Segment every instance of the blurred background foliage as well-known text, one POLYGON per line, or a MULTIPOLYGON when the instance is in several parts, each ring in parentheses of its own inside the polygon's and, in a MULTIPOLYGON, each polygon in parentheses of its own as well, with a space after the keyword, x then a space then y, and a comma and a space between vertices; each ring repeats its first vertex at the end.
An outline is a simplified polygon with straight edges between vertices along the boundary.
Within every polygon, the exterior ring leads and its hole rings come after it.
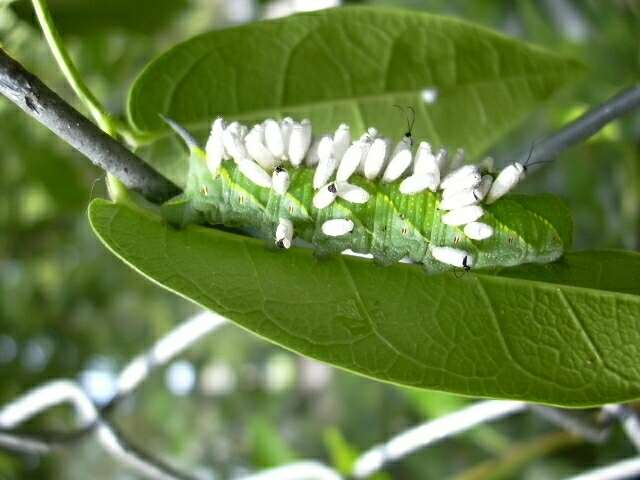
MULTIPOLYGON (((103 173, 5 101, 0 99, 0 400, 1 404, 45 380, 63 377, 78 378, 98 403, 106 401, 113 391, 114 374, 131 358, 196 310, 192 305, 150 284, 108 253, 91 234, 84 211, 91 196, 104 195, 103 173)), ((114 412, 116 423, 138 443, 205 479, 219 479, 301 458, 321 458, 346 473, 358 452, 415 423, 459 408, 470 400, 437 393, 421 392, 384 385, 335 370, 284 351, 229 325, 154 376, 114 412)), ((589 67, 588 73, 520 125, 491 152, 501 165, 546 134, 640 78, 640 1, 512 0, 473 2, 458 0, 386 0, 354 3, 394 5, 463 18, 580 59, 589 67)), ((116 114, 122 115, 127 88, 146 62, 179 41, 211 29, 341 2, 292 0, 257 1, 251 0, 50 0, 51 10, 77 65, 96 94, 116 114)), ((640 116, 634 115, 616 122, 587 142, 564 153, 555 162, 538 169, 523 189, 555 192, 567 200, 573 212, 576 226, 575 248, 640 248, 640 116)), ((604 447, 595 448, 558 435, 550 425, 527 414, 478 429, 406 459, 375 479, 506 478, 555 478, 634 453, 619 433, 604 447)), ((0 478, 133 478, 91 441, 43 459, 0 452, 0 478)), ((33 20, 29 2, 0 0, 0 41, 3 47, 74 105, 82 109, 63 80, 33 20)), ((70 413, 62 409, 32 421, 32 428, 61 428, 68 424, 70 413)))

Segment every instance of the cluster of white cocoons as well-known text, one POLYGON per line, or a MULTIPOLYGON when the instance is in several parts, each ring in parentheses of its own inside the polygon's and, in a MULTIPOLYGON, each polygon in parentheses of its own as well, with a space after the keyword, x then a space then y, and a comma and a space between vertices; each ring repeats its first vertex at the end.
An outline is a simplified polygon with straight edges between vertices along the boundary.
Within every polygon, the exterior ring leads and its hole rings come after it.
MULTIPOLYGON (((480 203, 489 204, 493 203, 513 189, 524 177, 526 173, 526 166, 518 162, 514 162, 503 169, 495 178, 488 174, 482 175, 480 166, 474 165, 464 165, 457 168, 444 177, 439 186, 442 191, 442 198, 439 206, 440 210, 447 211, 442 216, 442 222, 448 225, 463 227, 464 234, 470 239, 480 241, 491 237, 494 232, 490 225, 478 221, 485 213, 480 203)), ((433 258, 443 263, 462 268, 468 271, 474 264, 474 257, 467 252, 456 248, 432 246, 430 250, 433 258)))
MULTIPOLYGON (((450 160, 444 148, 434 153, 429 142, 420 142, 414 152, 412 136, 409 132, 395 145, 387 138, 380 136, 376 128, 370 128, 358 138, 353 138, 349 125, 341 124, 335 132, 314 137, 310 121, 306 119, 298 122, 288 117, 282 120, 268 119, 250 128, 237 122, 227 124, 221 117, 214 120, 205 149, 208 169, 215 178, 224 161, 234 161, 242 174, 257 186, 272 189, 276 195, 285 195, 290 185, 289 168, 314 168, 313 183, 315 193, 312 202, 316 209, 326 209, 338 198, 350 203, 365 204, 371 196, 364 188, 349 182, 352 176, 357 174, 369 180, 387 183, 399 182, 399 193, 412 196, 426 190, 443 192, 439 208, 447 212, 441 216, 443 223, 463 228, 465 236, 474 240, 485 240, 493 235, 492 227, 478 221, 484 213, 481 203, 492 203, 513 188, 524 175, 527 168, 518 163, 507 166, 495 179, 490 175, 482 175, 480 166, 464 164, 464 152, 460 149, 450 160)), ((431 246, 432 256, 441 262, 467 269, 471 268, 474 259, 466 252, 454 248, 431 246)), ((326 220, 321 228, 324 235, 331 237, 343 236, 353 231, 354 221, 344 218, 326 220)), ((293 224, 288 219, 280 219, 275 236, 276 244, 282 248, 290 248, 293 237, 293 224)))

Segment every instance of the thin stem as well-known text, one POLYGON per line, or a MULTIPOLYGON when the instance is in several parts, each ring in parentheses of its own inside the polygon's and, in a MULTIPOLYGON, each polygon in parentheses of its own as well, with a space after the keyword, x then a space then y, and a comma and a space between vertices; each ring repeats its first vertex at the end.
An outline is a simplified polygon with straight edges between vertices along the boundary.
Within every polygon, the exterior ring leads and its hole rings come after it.
MULTIPOLYGON (((564 150, 585 140, 596 133, 610 122, 640 107, 640 85, 636 85, 620 92, 600 105, 591 109, 574 121, 567 125, 557 132, 536 144, 529 160, 529 164, 551 160, 564 150)), ((528 153, 521 156, 520 160, 523 164, 527 160, 528 153)))
POLYGON ((67 81, 75 93, 88 110, 100 128, 111 136, 119 135, 132 147, 136 147, 149 140, 135 133, 124 123, 113 117, 86 85, 66 49, 59 33, 54 23, 46 0, 32 0, 35 13, 47 43, 59 67, 67 81))
POLYGON ((113 119, 106 109, 93 94, 83 81, 79 73, 70 57, 56 28, 50 13, 46 0, 32 0, 36 16, 38 20, 47 43, 59 67, 72 89, 86 107, 101 129, 112 136, 116 133, 116 130, 113 119))

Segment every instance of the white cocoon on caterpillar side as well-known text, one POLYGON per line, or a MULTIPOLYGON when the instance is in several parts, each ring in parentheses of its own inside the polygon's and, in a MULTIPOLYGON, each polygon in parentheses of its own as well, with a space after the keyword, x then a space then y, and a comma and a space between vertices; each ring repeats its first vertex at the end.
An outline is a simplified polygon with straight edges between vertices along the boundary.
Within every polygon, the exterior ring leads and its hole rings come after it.
POLYGON ((222 136, 227 126, 225 121, 223 117, 217 117, 212 123, 212 127, 211 125, 209 140, 215 140, 222 141, 222 136))
POLYGON ((466 251, 450 247, 431 247, 430 250, 433 258, 442 263, 461 268, 469 269, 473 266, 474 262, 473 256, 466 251))
POLYGON ((480 183, 474 187, 464 188, 461 190, 457 190, 450 188, 442 191, 442 204, 445 206, 440 206, 440 210, 451 210, 457 206, 460 207, 474 203, 479 203, 486 197, 493 179, 490 175, 485 175, 480 179, 480 183))
POLYGON ((502 170, 494 180, 489 192, 486 197, 485 201, 487 204, 491 204, 506 194, 516 186, 524 174, 524 166, 518 162, 514 163, 509 165, 502 170))
POLYGON ((205 146, 205 150, 207 162, 207 166, 210 172, 214 177, 217 176, 220 166, 226 155, 223 139, 223 136, 226 125, 222 117, 216 118, 212 124, 211 131, 205 146))
POLYGON ((265 144, 274 157, 278 159, 282 158, 285 153, 285 146, 280 123, 273 119, 268 119, 263 122, 264 128, 265 144))
POLYGON ((324 135, 321 139, 318 148, 318 154, 320 162, 330 157, 335 157, 334 147, 333 140, 330 135, 324 135))
MULTIPOLYGON (((451 210, 469 205, 476 204, 482 200, 483 196, 477 186, 472 188, 468 188, 445 195, 444 194, 439 206, 439 209, 444 210, 451 210)), ((450 190, 445 190, 445 192, 450 192, 450 190)))
POLYGON ((351 184, 347 182, 336 182, 337 195, 341 198, 350 203, 361 204, 365 203, 370 199, 370 194, 363 188, 357 185, 351 184))
POLYGON ((374 128, 370 126, 367 131, 363 133, 357 141, 362 147, 362 158, 360 159, 360 163, 357 171, 360 175, 364 175, 364 163, 366 159, 372 144, 375 139, 379 131, 374 128))
POLYGON ((289 249, 291 246, 294 230, 293 224, 289 219, 279 218, 279 222, 276 231, 276 245, 281 248, 289 249))
POLYGON ((327 183, 333 175, 336 169, 337 165, 333 149, 333 139, 329 136, 324 136, 321 140, 318 146, 318 153, 319 161, 314 173, 313 182, 313 188, 318 189, 327 183))
POLYGON ((361 175, 364 176, 364 165, 370 149, 373 142, 373 140, 366 132, 358 142, 361 146, 362 151, 362 155, 356 171, 361 175))
POLYGON ((255 184, 261 187, 268 188, 272 187, 272 177, 259 165, 255 161, 248 158, 244 158, 237 162, 238 168, 242 174, 255 184))
MULTIPOLYGON (((476 185, 460 189, 456 189, 455 187, 451 187, 442 191, 442 199, 446 200, 459 195, 466 192, 472 192, 476 196, 475 200, 480 201, 484 196, 481 189, 482 180, 476 185)), ((449 209, 448 207, 444 209, 449 209)))
POLYGON ((335 200, 337 196, 337 186, 333 183, 329 183, 329 184, 322 186, 315 194, 312 200, 313 206, 317 209, 322 209, 327 207, 331 205, 335 200))
POLYGON ((221 166, 222 160, 222 155, 211 155, 207 153, 206 156, 206 164, 209 171, 213 178, 217 177, 221 166))
POLYGON ((443 178, 440 187, 443 190, 450 188, 453 190, 458 190, 463 188, 467 188, 471 186, 475 186, 480 183, 481 177, 478 167, 474 165, 465 165, 452 171, 443 178), (474 180, 476 183, 472 184, 474 180))
POLYGON ((348 181, 351 176, 355 173, 363 158, 365 149, 363 142, 357 141, 348 147, 341 160, 336 175, 336 180, 344 182, 348 181))
POLYGON ((481 195, 481 199, 484 199, 487 195, 492 185, 493 181, 493 177, 487 174, 482 176, 481 181, 477 188, 481 195))
POLYGON ((440 187, 443 190, 454 184, 464 178, 477 173, 480 174, 480 169, 474 165, 464 165, 452 171, 446 176, 442 180, 440 187))
POLYGON ((305 166, 312 167, 317 165, 319 161, 318 152, 318 147, 323 137, 320 137, 313 139, 310 146, 305 159, 305 166))
POLYGON ((449 163, 448 151, 443 148, 438 150, 435 156, 435 161, 439 169, 441 179, 444 178, 450 168, 449 163))
POLYGON ((427 189, 434 191, 437 189, 438 180, 436 176, 432 174, 413 174, 403 180, 400 184, 399 189, 400 193, 408 195, 419 193, 427 189))
POLYGON ((227 129, 232 132, 235 133, 242 141, 248 132, 248 128, 247 126, 236 121, 235 121, 228 125, 227 129))
POLYGON ((415 156, 413 166, 413 173, 416 175, 420 175, 427 174, 437 176, 439 180, 440 174, 440 169, 435 160, 435 156, 432 152, 431 146, 428 142, 422 141, 418 146, 415 156))
POLYGON ((262 125, 255 125, 247 135, 245 138, 245 146, 249 156, 255 160, 262 167, 267 170, 272 170, 276 164, 276 159, 266 146, 264 143, 264 129, 262 125))
POLYGON ((299 123, 294 123, 290 135, 288 149, 288 157, 291 164, 296 167, 300 165, 304 159, 310 147, 312 133, 310 121, 306 119, 299 123))
POLYGON ((290 177, 287 171, 283 167, 277 166, 272 174, 272 187, 276 194, 280 195, 284 195, 287 191, 289 187, 290 183, 290 177))
POLYGON ((483 240, 488 238, 492 236, 494 232, 493 228, 491 226, 484 223, 474 221, 469 223, 465 225, 464 230, 464 234, 469 238, 473 240, 483 240))
POLYGON ((484 210, 479 205, 468 205, 448 212, 442 216, 442 223, 453 226, 459 226, 468 224, 477 220, 483 216, 484 210))
POLYGON ((372 259, 374 258, 373 254, 367 253, 362 253, 356 252, 350 249, 346 249, 341 252, 344 255, 359 257, 367 259, 372 259))
POLYGON ((247 157, 248 153, 244 145, 244 139, 243 130, 238 122, 233 122, 223 131, 223 143, 227 154, 237 162, 247 157))
POLYGON ((309 144, 311 143, 312 135, 312 126, 311 122, 308 118, 304 118, 298 125, 302 126, 305 132, 305 136, 309 138, 309 144))
POLYGON ((367 179, 372 180, 378 176, 384 166, 389 148, 389 143, 386 139, 380 138, 376 138, 369 149, 364 164, 364 175, 367 179))
POLYGON ((323 233, 328 236, 335 237, 341 236, 349 233, 353 231, 354 225, 353 221, 346 219, 332 219, 324 222, 321 228, 323 233))
POLYGON ((341 161, 345 153, 351 144, 352 139, 349 125, 343 123, 339 125, 335 132, 333 136, 334 146, 334 154, 337 160, 341 161))
POLYGON ((390 183, 400 178, 411 164, 412 160, 412 155, 410 146, 404 139, 398 143, 395 149, 390 161, 383 174, 382 181, 386 183, 390 183))
POLYGON ((293 128, 293 124, 295 123, 291 117, 284 117, 280 122, 280 130, 282 133, 282 143, 284 143, 284 150, 286 155, 287 150, 289 147, 289 140, 291 137, 291 131, 293 128))
POLYGON ((290 117, 286 117, 280 121, 280 127, 282 135, 284 151, 283 156, 284 157, 288 156, 288 152, 290 137, 294 123, 293 119, 290 117))

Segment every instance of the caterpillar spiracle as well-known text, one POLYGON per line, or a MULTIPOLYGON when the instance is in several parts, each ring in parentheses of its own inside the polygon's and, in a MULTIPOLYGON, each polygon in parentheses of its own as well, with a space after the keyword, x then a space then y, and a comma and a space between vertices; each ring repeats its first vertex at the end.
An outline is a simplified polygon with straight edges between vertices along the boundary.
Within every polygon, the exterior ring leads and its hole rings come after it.
POLYGON ((169 119, 165 119, 187 144, 191 152, 186 187, 183 193, 163 206, 166 218, 173 223, 196 223, 248 229, 267 240, 268 244, 285 249, 290 248, 296 239, 310 243, 319 255, 346 253, 369 257, 384 265, 404 261, 422 264, 431 273, 454 269, 488 268, 554 261, 562 255, 567 237, 562 230, 568 214, 566 206, 552 195, 529 196, 508 194, 524 177, 528 166, 515 162, 495 174, 487 161, 477 165, 464 164, 464 152, 460 149, 451 159, 444 148, 434 152, 429 142, 421 141, 415 148, 410 128, 395 145, 372 127, 355 139, 348 125, 340 124, 334 132, 313 137, 311 121, 269 119, 250 128, 237 122, 227 124, 223 118, 216 118, 204 150, 185 129, 169 119))

